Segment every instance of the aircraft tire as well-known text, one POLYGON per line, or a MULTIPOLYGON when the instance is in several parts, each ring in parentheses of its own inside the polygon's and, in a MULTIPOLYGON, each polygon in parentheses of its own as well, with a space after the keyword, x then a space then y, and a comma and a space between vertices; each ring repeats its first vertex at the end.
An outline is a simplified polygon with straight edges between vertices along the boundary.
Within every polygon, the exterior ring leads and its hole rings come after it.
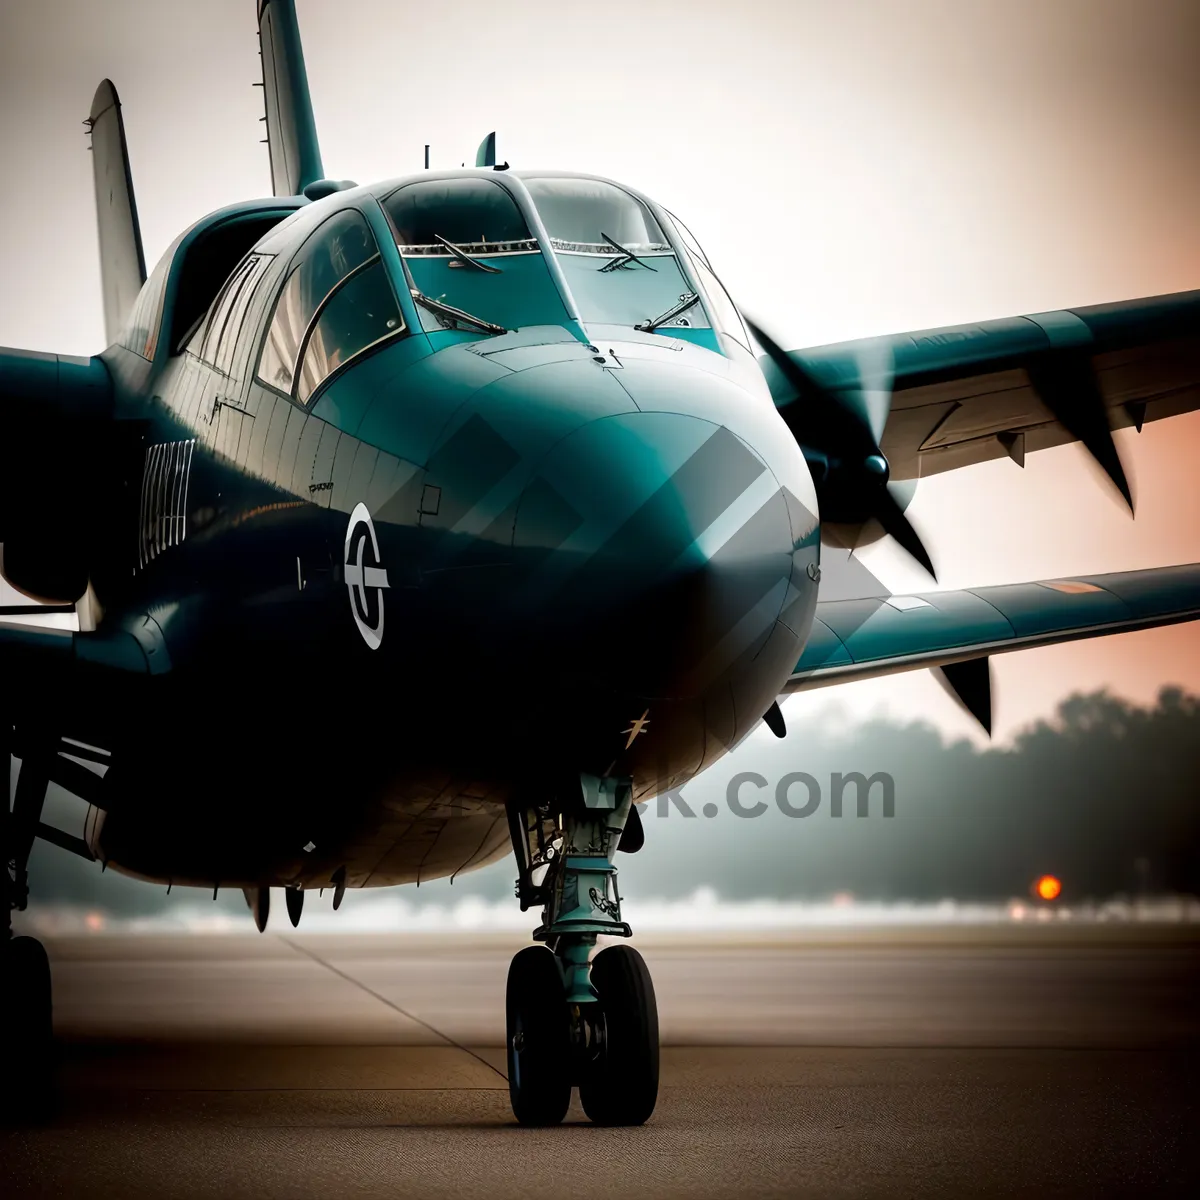
POLYGON ((569 1018, 561 974, 554 954, 545 945, 526 946, 513 958, 509 969, 506 993, 507 1056, 511 1106, 519 1124, 527 1126, 544 1126, 561 1124, 571 1100, 571 1054, 569 1018))
POLYGON ((579 1087, 581 1104, 592 1123, 610 1126, 642 1125, 654 1112, 659 1084, 659 1037, 656 1001, 652 980, 641 953, 629 946, 619 944, 605 949, 593 960, 590 980, 598 993, 605 1027, 603 1052, 579 1087))
POLYGON ((53 1036, 51 972, 45 949, 39 941, 30 937, 15 937, 0 946, 0 1116, 6 1124, 45 1120, 52 1115, 56 1100, 55 1051, 53 1036))

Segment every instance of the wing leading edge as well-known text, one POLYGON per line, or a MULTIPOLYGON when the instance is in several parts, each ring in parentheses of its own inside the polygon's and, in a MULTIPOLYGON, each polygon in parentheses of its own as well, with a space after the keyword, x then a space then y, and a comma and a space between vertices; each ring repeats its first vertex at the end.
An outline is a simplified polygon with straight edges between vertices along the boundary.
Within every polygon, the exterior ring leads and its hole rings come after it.
POLYGON ((924 668, 949 669, 993 654, 1200 619, 1200 563, 1146 570, 969 589, 867 599, 818 601, 812 634, 784 691, 788 693, 924 668))
MULTIPOLYGON (((1106 462, 1108 430, 1135 426, 1200 408, 1200 291, 1162 296, 886 336, 787 352, 802 369, 831 391, 861 389, 864 364, 885 363, 892 390, 890 411, 880 444, 894 479, 911 479, 1007 456, 1022 466, 1027 453, 1081 439, 1112 475, 1116 468, 1106 462)), ((762 364, 777 405, 793 403, 794 391, 768 356, 762 364)))

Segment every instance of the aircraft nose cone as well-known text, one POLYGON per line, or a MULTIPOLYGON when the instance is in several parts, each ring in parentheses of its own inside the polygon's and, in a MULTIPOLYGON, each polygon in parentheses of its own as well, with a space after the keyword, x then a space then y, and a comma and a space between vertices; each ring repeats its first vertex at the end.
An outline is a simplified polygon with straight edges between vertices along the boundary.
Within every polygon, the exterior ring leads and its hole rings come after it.
POLYGON ((697 417, 670 413, 636 412, 596 420, 565 439, 547 458, 521 498, 515 522, 514 553, 523 577, 517 600, 528 609, 533 647, 566 674, 647 696, 684 696, 702 693, 742 662, 750 661, 770 636, 787 595, 794 543, 786 496, 762 458, 728 429, 697 417))

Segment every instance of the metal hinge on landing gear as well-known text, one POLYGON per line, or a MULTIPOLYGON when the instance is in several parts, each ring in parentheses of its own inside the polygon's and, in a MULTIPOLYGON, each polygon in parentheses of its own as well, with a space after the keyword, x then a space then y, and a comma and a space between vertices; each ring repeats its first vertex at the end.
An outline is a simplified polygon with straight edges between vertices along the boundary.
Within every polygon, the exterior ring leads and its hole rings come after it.
POLYGON ((20 746, 22 765, 10 803, 11 753, 16 747, 13 727, 7 724, 0 732, 0 768, 4 776, 0 790, 0 865, 3 869, 0 884, 3 895, 0 904, 4 938, 11 936, 11 911, 25 911, 28 901, 28 885, 27 868, 30 852, 38 831, 52 763, 57 751, 58 739, 41 733, 25 735, 20 746))
POLYGON ((616 867, 613 862, 632 803, 631 782, 581 775, 582 808, 566 815, 562 863, 554 875, 554 884, 545 915, 545 930, 547 938, 569 933, 607 934, 628 937, 633 932, 621 919, 616 867))
POLYGON ((569 932, 630 935, 629 927, 622 921, 613 860, 631 810, 632 789, 629 781, 580 775, 579 793, 532 809, 509 808, 510 829, 519 872, 515 891, 523 911, 539 905, 544 907, 543 926, 533 935, 541 941, 569 932))
POLYGON ((578 792, 541 808, 509 813, 520 874, 516 886, 523 910, 540 903, 543 907, 543 921, 532 937, 553 947, 562 968, 568 1004, 588 1004, 597 998, 589 980, 589 956, 598 936, 631 937, 632 929, 622 918, 614 858, 633 802, 631 781, 581 774, 578 792))
POLYGON ((518 869, 515 892, 522 911, 544 905, 548 894, 545 884, 548 868, 560 848, 561 836, 551 802, 536 807, 528 808, 511 805, 508 809, 509 830, 518 869))

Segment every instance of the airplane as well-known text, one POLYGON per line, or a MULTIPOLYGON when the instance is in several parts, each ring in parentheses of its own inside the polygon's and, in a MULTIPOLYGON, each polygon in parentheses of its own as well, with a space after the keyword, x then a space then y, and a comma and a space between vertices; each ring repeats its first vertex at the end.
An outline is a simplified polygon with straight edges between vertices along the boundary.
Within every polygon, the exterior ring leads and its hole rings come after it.
POLYGON ((1200 617, 1200 564, 905 596, 849 585, 821 544, 854 548, 889 535, 933 575, 933 560, 905 511, 919 477, 1080 441, 1127 502, 1131 494, 1112 434, 1200 406, 1200 291, 789 351, 743 316, 684 223, 639 190, 598 176, 511 168, 488 135, 470 169, 425 171, 367 186, 325 179, 293 0, 256 0, 272 196, 220 208, 182 231, 147 277, 119 99, 110 81, 100 83, 89 116, 108 349, 90 358, 0 350, 0 574, 30 602, 7 607, 0 630, 0 761, 21 760, 14 788, 4 771, 0 1014, 8 1101, 27 1114, 51 1100, 52 1007, 48 955, 35 938, 12 935, 11 912, 26 907, 29 851, 36 837, 157 885, 242 889, 260 931, 277 887, 296 925, 308 891, 386 886, 458 875, 514 853, 517 902, 542 920, 509 969, 505 1001, 509 1094, 520 1125, 560 1123, 576 1087, 588 1118, 600 1125, 640 1125, 653 1114, 659 1084, 658 1016, 652 980, 623 920, 616 862, 645 841, 637 803, 694 779, 762 723, 783 737, 782 695, 902 671, 929 669, 988 728, 991 655, 1200 617), (41 819, 51 781, 90 805, 82 838, 41 819), (76 614, 77 630, 51 629, 21 619, 45 611, 76 614))

